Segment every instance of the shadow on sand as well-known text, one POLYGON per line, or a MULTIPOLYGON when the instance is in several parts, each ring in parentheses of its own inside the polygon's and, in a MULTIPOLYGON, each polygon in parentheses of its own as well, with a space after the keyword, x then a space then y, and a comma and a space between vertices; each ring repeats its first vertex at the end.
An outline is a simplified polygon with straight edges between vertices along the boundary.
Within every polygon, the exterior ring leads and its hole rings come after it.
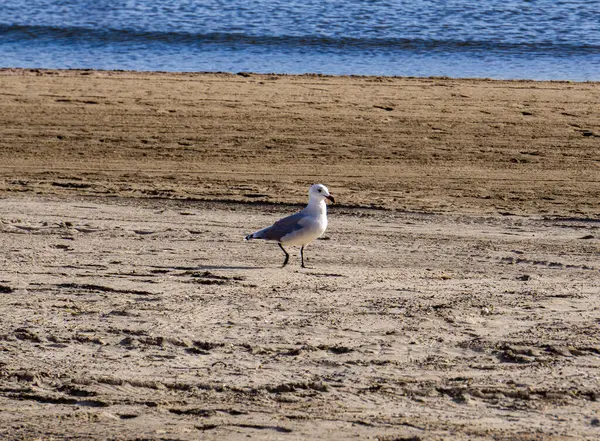
POLYGON ((191 271, 214 270, 253 270, 266 269, 266 267, 254 266, 242 266, 210 265, 200 265, 196 266, 150 266, 150 267, 160 271, 191 271))

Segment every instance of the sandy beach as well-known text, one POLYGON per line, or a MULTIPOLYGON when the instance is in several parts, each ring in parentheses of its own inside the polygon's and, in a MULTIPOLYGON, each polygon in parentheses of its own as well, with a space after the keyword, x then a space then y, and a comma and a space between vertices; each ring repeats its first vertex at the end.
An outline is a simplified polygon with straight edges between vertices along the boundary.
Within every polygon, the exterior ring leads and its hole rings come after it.
POLYGON ((600 252, 600 83, 471 80, 467 79, 207 74, 0 69, 0 438, 10 440, 195 440, 199 439, 322 440, 572 440, 600 438, 600 252), (283 255, 275 243, 244 242, 244 236, 304 206, 309 184, 325 183, 338 202, 329 207, 329 230, 306 250, 308 268, 301 269, 298 248, 292 248, 289 266, 280 269, 283 255))

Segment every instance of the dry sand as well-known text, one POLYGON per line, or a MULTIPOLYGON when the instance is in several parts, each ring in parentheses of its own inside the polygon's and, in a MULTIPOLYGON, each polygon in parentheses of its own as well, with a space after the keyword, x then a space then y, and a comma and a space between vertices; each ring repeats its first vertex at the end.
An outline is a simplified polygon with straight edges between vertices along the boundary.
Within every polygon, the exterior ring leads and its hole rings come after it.
POLYGON ((211 439, 544 440, 597 439, 600 435, 600 243, 600 83, 589 83, 260 75, 4 70, 0 79, 0 439, 181 440, 211 439), (298 209, 306 200, 308 183, 326 183, 339 203, 330 207, 330 227, 324 238, 307 247, 308 269, 300 269, 297 248, 285 269, 279 268, 284 256, 275 244, 243 241, 244 235, 298 209))

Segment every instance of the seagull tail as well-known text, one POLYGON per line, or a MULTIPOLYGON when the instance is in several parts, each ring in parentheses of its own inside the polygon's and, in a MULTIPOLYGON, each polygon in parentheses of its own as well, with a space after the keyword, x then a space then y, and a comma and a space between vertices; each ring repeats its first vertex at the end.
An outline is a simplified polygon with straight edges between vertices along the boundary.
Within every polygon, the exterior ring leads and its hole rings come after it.
POLYGON ((254 238, 254 233, 252 234, 247 235, 244 239, 246 241, 250 240, 254 238))

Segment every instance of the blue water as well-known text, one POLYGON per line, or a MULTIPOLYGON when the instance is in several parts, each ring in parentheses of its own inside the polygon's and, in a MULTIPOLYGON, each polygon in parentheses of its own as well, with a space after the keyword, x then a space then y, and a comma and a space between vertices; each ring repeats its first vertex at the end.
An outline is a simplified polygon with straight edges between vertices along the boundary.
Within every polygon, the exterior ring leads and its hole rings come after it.
POLYGON ((0 0, 0 67, 117 69, 153 71, 203 71, 349 74, 372 75, 483 77, 503 79, 600 80, 600 1, 569 0, 561 1, 540 0, 422 1, 335 0, 271 1, 113 0, 0 0))

